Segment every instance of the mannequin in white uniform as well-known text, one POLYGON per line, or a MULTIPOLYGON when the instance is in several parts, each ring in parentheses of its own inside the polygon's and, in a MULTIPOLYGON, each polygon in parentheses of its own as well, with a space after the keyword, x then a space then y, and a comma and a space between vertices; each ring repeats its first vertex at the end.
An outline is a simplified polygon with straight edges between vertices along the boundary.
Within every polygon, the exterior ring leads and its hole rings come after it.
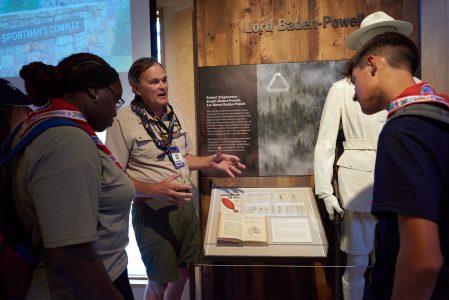
MULTIPOLYGON (((365 282, 364 275, 369 259, 369 255, 373 248, 375 220, 371 214, 372 190, 374 178, 374 168, 378 136, 386 120, 386 110, 370 116, 363 114, 358 102, 353 101, 354 88, 349 79, 343 79, 334 83, 328 93, 323 110, 314 157, 315 194, 324 201, 326 209, 332 221, 335 211, 344 216, 342 224, 342 234, 340 247, 347 255, 347 264, 342 279, 343 295, 345 300, 354 299, 362 299, 365 282), (337 137, 340 123, 342 124, 345 139, 343 152, 337 163, 338 167, 338 185, 342 202, 341 207, 336 198, 332 187, 333 167, 337 137)), ((412 24, 394 19, 381 11, 368 15, 362 22, 360 28, 348 36, 346 43, 349 48, 356 50, 368 40, 381 33, 389 31, 396 31, 407 36, 412 32, 413 28, 412 24)))

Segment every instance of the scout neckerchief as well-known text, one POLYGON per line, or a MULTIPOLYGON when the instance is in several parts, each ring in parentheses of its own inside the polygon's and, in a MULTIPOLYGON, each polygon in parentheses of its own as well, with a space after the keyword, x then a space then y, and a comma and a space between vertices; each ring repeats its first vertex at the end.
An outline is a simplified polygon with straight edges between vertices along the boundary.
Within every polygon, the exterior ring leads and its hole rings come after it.
POLYGON ((153 112, 148 109, 140 98, 135 98, 131 103, 131 108, 134 113, 139 117, 144 127, 158 149, 163 152, 156 157, 162 158, 166 155, 169 159, 172 164, 177 168, 179 168, 177 164, 174 160, 171 154, 173 153, 171 145, 173 140, 173 132, 176 125, 179 129, 180 124, 174 112, 172 106, 168 104, 170 110, 167 115, 169 123, 168 127, 162 120, 154 116, 153 112), (152 122, 156 130, 161 138, 159 139, 156 135, 153 129, 152 122))
POLYGON ((123 170, 123 168, 110 151, 100 140, 93 129, 88 123, 82 114, 79 109, 62 99, 57 98, 53 99, 50 99, 46 105, 30 113, 20 129, 19 135, 22 136, 39 121, 51 118, 65 118, 73 121, 90 136, 95 143, 98 149, 102 151, 112 159, 119 168, 123 170))
POLYGON ((444 106, 449 110, 449 100, 446 95, 437 94, 432 87, 428 83, 422 82, 423 83, 416 84, 407 88, 397 97, 391 102, 388 108, 388 118, 390 118, 395 112, 401 108, 417 103, 436 103, 444 106))

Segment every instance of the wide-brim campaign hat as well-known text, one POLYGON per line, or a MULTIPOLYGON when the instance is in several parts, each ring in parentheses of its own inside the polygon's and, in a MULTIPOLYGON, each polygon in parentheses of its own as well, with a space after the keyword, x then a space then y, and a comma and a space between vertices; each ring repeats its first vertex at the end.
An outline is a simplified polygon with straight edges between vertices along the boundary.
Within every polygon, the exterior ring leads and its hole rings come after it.
POLYGON ((26 106, 31 105, 31 102, 28 96, 26 95, 20 90, 13 85, 8 81, 2 78, 0 78, 0 104, 2 105, 19 106, 26 106))
POLYGON ((359 29, 353 32, 347 37, 346 44, 348 48, 356 50, 363 44, 362 40, 366 41, 379 34, 390 31, 394 31, 407 36, 413 31, 413 25, 407 21, 396 20, 384 12, 379 11, 369 15, 362 20, 361 24, 359 29), (369 34, 371 30, 373 34, 369 34), (368 35, 368 38, 363 36, 368 35))

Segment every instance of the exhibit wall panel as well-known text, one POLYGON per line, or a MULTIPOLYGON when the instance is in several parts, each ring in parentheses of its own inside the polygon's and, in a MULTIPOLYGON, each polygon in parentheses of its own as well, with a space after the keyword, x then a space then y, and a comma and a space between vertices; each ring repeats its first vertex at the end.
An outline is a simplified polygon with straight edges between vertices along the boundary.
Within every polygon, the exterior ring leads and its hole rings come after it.
POLYGON ((364 16, 379 10, 383 10, 394 18, 409 21, 415 26, 411 38, 418 43, 418 0, 379 0, 375 1, 355 0, 344 0, 340 1, 326 0, 296 0, 274 1, 263 0, 259 1, 237 0, 222 1, 218 0, 196 0, 197 10, 197 27, 198 67, 211 66, 272 63, 347 59, 353 55, 354 51, 345 48, 346 37, 352 32, 357 29, 364 16))
POLYGON ((431 83, 438 92, 448 94, 449 92, 449 20, 449 4, 447 0, 427 0, 421 2, 422 11, 421 12, 421 23, 422 27, 421 36, 421 44, 422 56, 421 61, 422 75, 422 79, 431 83))
MULTIPOLYGON (((347 36, 357 29, 362 19, 371 13, 382 10, 394 18, 411 22, 414 27, 411 37, 418 44, 419 20, 419 0, 195 0, 195 58, 197 70, 196 100, 198 129, 198 154, 210 155, 219 142, 227 153, 238 155, 247 166, 242 175, 235 178, 218 178, 219 174, 201 173, 199 186, 201 194, 200 209, 203 234, 209 221, 207 213, 212 202, 210 197, 212 181, 216 187, 224 187, 222 180, 229 181, 231 187, 245 187, 245 180, 284 179, 306 180, 307 186, 313 186, 313 150, 322 107, 328 91, 332 83, 342 78, 340 70, 346 60, 356 53, 345 46, 347 36)), ((221 267, 221 262, 209 256, 209 264, 202 267, 201 285, 204 299, 226 298, 235 299, 330 299, 334 290, 330 281, 332 268, 311 267, 332 262, 337 253, 333 228, 320 201, 318 206, 329 243, 329 260, 315 264, 305 263, 301 258, 287 262, 278 258, 271 260, 250 258, 237 261, 246 267, 216 268, 214 262, 221 267), (299 267, 275 267, 263 266, 273 264, 299 267)), ((258 187, 279 187, 279 182, 270 185, 260 181, 258 187)))
MULTIPOLYGON (((417 43, 418 31, 418 0, 361 1, 355 0, 332 1, 328 0, 243 1, 239 0, 219 1, 215 0, 196 0, 198 71, 197 90, 198 154, 209 155, 215 153, 217 146, 221 146, 225 152, 239 156, 247 167, 241 176, 273 176, 288 175, 292 176, 313 175, 313 152, 317 137, 322 108, 328 91, 332 84, 342 78, 343 64, 356 52, 346 47, 345 42, 349 34, 356 30, 365 16, 379 10, 384 11, 395 19, 406 20, 414 25, 412 37, 417 43)), ((202 171, 205 176, 221 176, 218 172, 202 171)))

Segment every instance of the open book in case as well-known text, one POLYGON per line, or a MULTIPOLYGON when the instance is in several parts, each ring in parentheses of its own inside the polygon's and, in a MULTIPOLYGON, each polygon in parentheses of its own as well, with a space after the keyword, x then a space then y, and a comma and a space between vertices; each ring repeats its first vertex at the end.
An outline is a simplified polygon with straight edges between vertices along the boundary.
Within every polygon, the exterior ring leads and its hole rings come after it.
POLYGON ((211 193, 204 245, 205 256, 225 256, 296 257, 326 257, 328 248, 327 241, 315 201, 312 189, 308 187, 257 188, 213 187, 211 193))

